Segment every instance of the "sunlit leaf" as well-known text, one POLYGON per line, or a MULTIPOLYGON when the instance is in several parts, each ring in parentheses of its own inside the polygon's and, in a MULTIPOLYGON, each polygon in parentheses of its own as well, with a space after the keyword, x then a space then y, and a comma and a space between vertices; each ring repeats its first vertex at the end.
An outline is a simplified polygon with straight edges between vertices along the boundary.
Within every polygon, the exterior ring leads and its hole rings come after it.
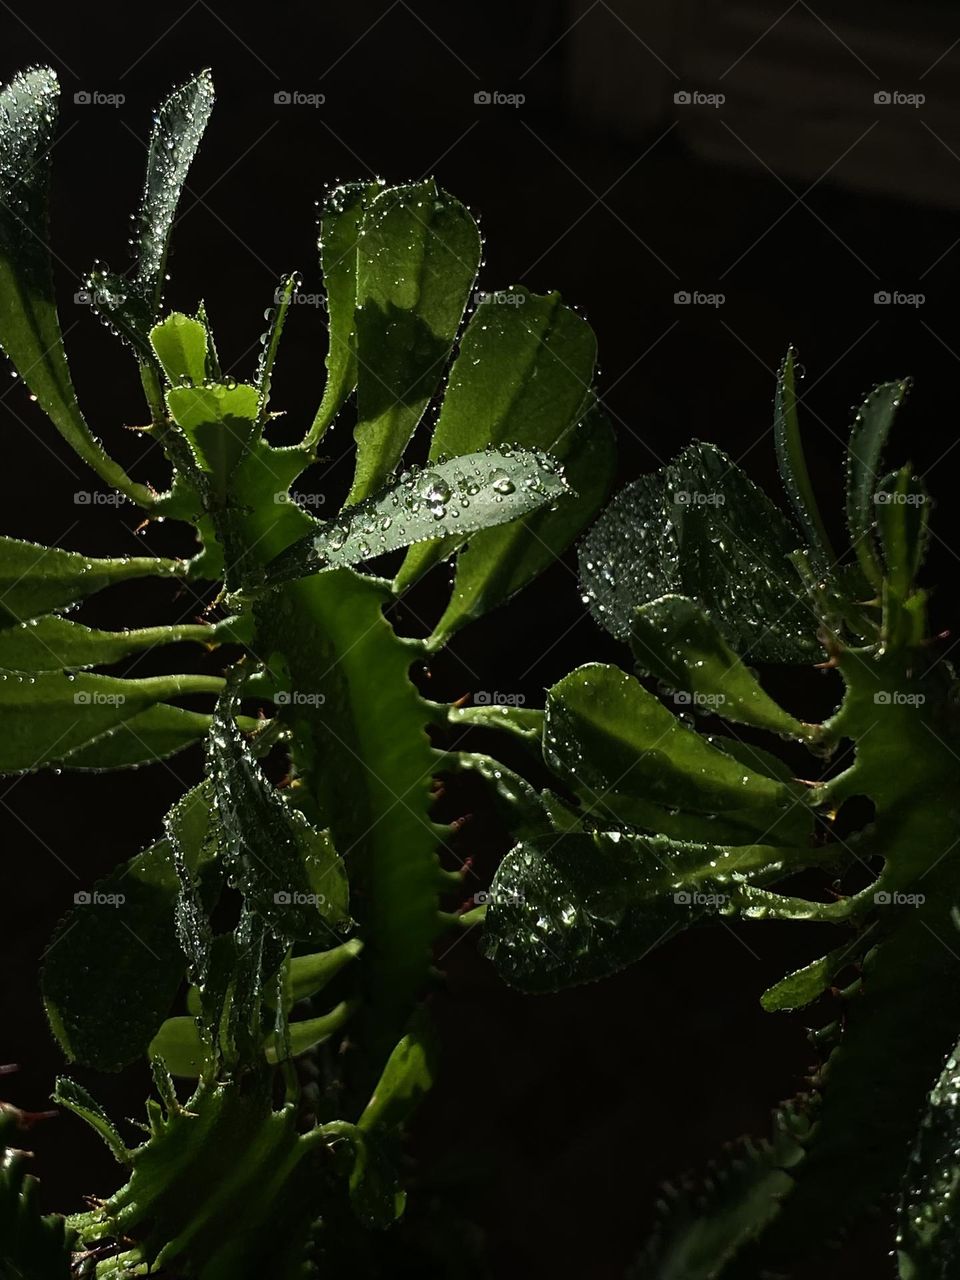
POLYGON ((717 750, 667 709, 635 679, 612 666, 589 664, 573 672, 548 691, 543 752, 548 763, 580 795, 594 821, 602 825, 625 823, 675 836, 691 836, 711 823, 724 842, 805 843, 812 830, 812 813, 804 801, 803 789, 772 780, 717 750))
POLYGON ((358 502, 380 488, 389 479, 441 378, 479 266, 481 248, 478 228, 468 209, 427 180, 419 184, 384 189, 373 201, 363 219, 358 247, 356 331, 358 374, 357 462, 349 502, 358 502))
POLYGON ((139 577, 183 577, 186 571, 184 562, 153 557, 122 557, 111 559, 98 559, 81 554, 0 536, 0 626, 30 620, 50 611, 64 609, 112 584, 139 577))
POLYGON ((383 186, 378 183, 348 183, 333 188, 327 195, 321 208, 319 244, 324 285, 326 292, 328 327, 328 347, 326 357, 326 382, 322 400, 305 443, 312 447, 320 440, 357 383, 356 329, 358 244, 363 213, 383 186))
POLYGON ((353 564, 441 534, 464 534, 507 522, 565 497, 568 489, 561 467, 547 455, 529 450, 499 451, 493 449, 435 464, 426 469, 410 468, 391 487, 353 507, 345 508, 336 521, 316 524, 316 532, 294 544, 267 567, 267 583, 277 583, 353 564))
MULTIPOLYGON (((430 461, 504 444, 538 448, 558 455, 557 446, 563 440, 569 446, 568 430, 578 423, 587 400, 596 361, 596 339, 586 320, 562 303, 558 294, 536 295, 518 286, 506 292, 485 296, 466 326, 451 372, 430 447, 430 461)), ((448 539, 412 548, 395 582, 399 592, 456 548, 456 542, 448 539)), ((496 565, 496 555, 490 555, 491 569, 496 565)))

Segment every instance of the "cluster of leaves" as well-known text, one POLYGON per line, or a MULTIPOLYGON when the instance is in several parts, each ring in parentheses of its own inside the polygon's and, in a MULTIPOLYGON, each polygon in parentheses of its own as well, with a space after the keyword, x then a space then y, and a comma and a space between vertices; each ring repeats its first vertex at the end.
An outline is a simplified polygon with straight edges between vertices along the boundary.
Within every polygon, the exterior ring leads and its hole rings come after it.
POLYGON ((851 550, 837 560, 810 487, 798 422, 793 352, 779 371, 774 424, 780 468, 799 523, 795 526, 713 445, 693 443, 669 465, 619 492, 580 545, 581 584, 597 621, 630 646, 637 676, 610 665, 582 666, 548 690, 544 712, 502 712, 501 727, 521 735, 557 780, 546 792, 518 776, 511 800, 524 836, 499 867, 486 914, 486 949, 505 979, 526 991, 545 991, 601 977, 637 960, 688 926, 715 919, 825 921, 844 930, 838 947, 767 990, 761 1001, 770 1012, 813 1007, 828 1020, 813 1035, 822 1060, 805 1094, 777 1114, 771 1142, 737 1148, 702 1189, 670 1194, 661 1228, 634 1274, 661 1280, 782 1274, 900 1187, 899 1264, 903 1280, 954 1275, 959 1131, 954 1088, 960 1001, 956 970, 958 814, 944 799, 960 785, 960 743, 955 678, 926 633, 926 594, 915 582, 925 551, 930 503, 910 465, 881 476, 880 455, 907 384, 877 386, 856 415, 848 448, 847 511, 851 550), (815 658, 841 673, 844 694, 836 713, 820 725, 797 720, 765 693, 749 661, 803 663, 815 658), (828 763, 842 742, 850 747, 819 783, 799 780, 782 760, 729 725, 800 743, 828 763), (797 896, 782 881, 818 866, 847 888, 818 897, 797 896), (872 804, 872 819, 844 837, 839 810, 854 799, 872 804), (696 712, 713 712, 728 723, 726 733, 699 733, 696 712))
POLYGON ((174 212, 214 101, 206 72, 173 92, 154 116, 133 266, 123 275, 98 264, 86 283, 92 305, 136 357, 151 421, 146 428, 172 477, 163 492, 130 478, 91 431, 74 392, 57 315, 49 251, 47 202, 59 87, 53 72, 24 72, 0 92, 0 345, 53 425, 99 476, 153 518, 184 520, 196 529, 198 553, 184 561, 149 556, 101 558, 0 538, 0 705, 7 714, 0 769, 13 774, 45 767, 98 770, 147 765, 203 740, 205 776, 166 816, 162 838, 99 884, 61 923, 48 949, 41 985, 51 1027, 69 1059, 110 1072, 147 1055, 156 1085, 143 1143, 131 1149, 85 1089, 61 1079, 54 1097, 98 1129, 129 1178, 111 1199, 70 1219, 81 1265, 109 1278, 167 1269, 203 1278, 295 1275, 347 1203, 363 1227, 388 1226, 404 1208, 394 1157, 406 1118, 433 1078, 434 1041, 420 1001, 435 940, 459 922, 441 903, 462 884, 438 859, 448 828, 431 821, 431 779, 448 760, 427 735, 447 711, 418 694, 409 670, 466 623, 510 598, 568 547, 604 501, 613 473, 613 435, 594 402, 595 340, 587 323, 555 294, 489 294, 467 317, 482 241, 471 212, 429 180, 400 187, 366 182, 334 188, 322 203, 319 239, 329 322, 326 380, 316 415, 295 446, 268 442, 276 352, 300 278, 280 280, 254 378, 240 382, 222 371, 206 311, 162 313, 162 291, 174 212), (68 615, 95 592, 143 577, 172 578, 211 600, 201 621, 117 632, 99 631, 68 615), (354 483, 337 516, 319 521, 291 498, 291 486, 320 459, 320 442, 355 402, 354 483), (426 642, 400 637, 383 611, 401 591, 450 557, 457 557, 450 603, 426 642), (100 670, 160 646, 191 642, 223 653, 222 674, 135 677, 100 670), (328 1044, 334 1082, 304 1116, 295 1059, 328 1044), (424 465, 403 465, 410 439, 439 400, 424 465), (354 566, 408 548, 393 583, 354 566), (282 756, 286 786, 271 783, 272 756, 282 756), (184 1101, 173 1077, 194 1082, 184 1101))

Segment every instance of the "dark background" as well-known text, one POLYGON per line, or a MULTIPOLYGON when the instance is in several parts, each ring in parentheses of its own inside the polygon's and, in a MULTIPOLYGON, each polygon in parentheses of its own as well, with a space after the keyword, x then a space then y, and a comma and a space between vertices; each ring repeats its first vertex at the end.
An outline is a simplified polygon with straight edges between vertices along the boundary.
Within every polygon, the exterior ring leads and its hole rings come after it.
MULTIPOLYGON (((174 239, 168 303, 190 309, 204 296, 224 363, 238 377, 252 374, 264 311, 281 271, 300 268, 306 292, 319 290, 313 204, 328 182, 377 173, 394 182, 431 173, 481 215, 486 247, 481 287, 557 288, 587 315, 599 336, 604 404, 620 431, 621 483, 667 459, 695 434, 715 441, 776 494, 770 427, 774 369, 790 340, 800 349, 811 466, 833 531, 840 532, 842 443, 853 405, 874 382, 912 373, 917 385, 901 420, 892 461, 911 456, 938 498, 929 568, 937 628, 954 626, 956 547, 952 511, 957 415, 960 117, 953 100, 960 21, 947 6, 721 4, 493 3, 477 6, 356 0, 346 7, 275 3, 251 18, 200 0, 187 7, 0 5, 0 72, 49 61, 64 85, 61 138, 54 151, 54 242, 66 342, 87 419, 138 478, 163 482, 162 464, 127 427, 143 418, 135 371, 125 352, 72 296, 94 258, 126 268, 128 219, 138 200, 151 110, 171 86, 206 64, 213 67, 219 102, 189 179, 174 239), (923 106, 875 105, 878 88, 925 93, 923 106), (726 95, 719 107, 675 104, 679 88, 726 95), (725 294, 722 306, 675 304, 678 289, 725 294), (322 107, 275 104, 279 90, 325 94, 322 107), (874 304, 878 290, 924 294, 922 306, 874 304), (75 104, 79 89, 126 96, 119 107, 75 104), (478 90, 525 94, 522 106, 476 104, 478 90)), ((787 970, 817 955, 823 938, 800 926, 762 925, 685 935, 610 982, 555 997, 522 998, 504 989, 467 937, 441 957, 449 989, 433 1000, 447 1040, 445 1074, 422 1112, 415 1145, 422 1165, 454 1180, 458 1210, 482 1229, 496 1274, 619 1277, 648 1230, 659 1181, 705 1163, 728 1138, 764 1131, 768 1109, 798 1088, 812 1059, 801 1017, 762 1015, 756 997, 787 970)), ((37 988, 38 959, 74 893, 156 836, 162 814, 202 767, 198 750, 150 770, 97 777, 29 776, 0 790, 6 889, 0 1060, 21 1064, 6 1093, 21 1106, 42 1109, 63 1059, 45 1026, 37 988)), ((0 488, 2 532, 97 553, 191 551, 174 525, 135 534, 134 509, 75 504, 76 492, 99 487, 14 382, 0 396, 4 451, 0 488)), ((583 614, 570 556, 523 596, 462 635, 429 675, 432 696, 453 698, 480 688, 519 693, 536 706, 545 687, 580 661, 628 657, 583 614)), ((83 1193, 112 1191, 116 1173, 96 1139, 77 1121, 64 1117, 35 1131, 47 1205, 74 1208, 83 1193)), ((323 312, 301 307, 288 324, 273 394, 298 435, 322 394, 323 312)), ((196 615, 202 605, 151 585, 119 589, 83 614, 93 621, 135 625, 196 615)), ((831 710, 838 688, 819 672, 769 673, 769 685, 809 719, 831 710)), ((484 886, 506 845, 482 809, 457 842, 484 886)), ((144 1072, 112 1078, 76 1071, 115 1114, 142 1115, 144 1072)), ((824 1276, 886 1275, 884 1235, 866 1230, 824 1276)), ((448 575, 443 569, 415 594, 400 623, 414 632, 439 611, 448 575)), ((347 456, 350 432, 343 426, 330 437, 331 457, 347 456)), ((343 463, 324 481, 332 498, 349 480, 343 463)), ((171 658, 151 654, 136 674, 161 671, 171 658)), ((450 805, 475 808, 476 796, 454 793, 450 805)))

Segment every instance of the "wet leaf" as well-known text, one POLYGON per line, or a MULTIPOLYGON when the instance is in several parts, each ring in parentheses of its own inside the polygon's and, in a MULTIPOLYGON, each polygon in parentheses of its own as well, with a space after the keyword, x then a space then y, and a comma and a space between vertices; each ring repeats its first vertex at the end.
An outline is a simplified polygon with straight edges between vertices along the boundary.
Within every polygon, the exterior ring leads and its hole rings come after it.
POLYGON ((58 767, 73 770, 100 772, 112 769, 140 767, 161 761, 202 740, 209 730, 212 718, 209 714, 196 712, 164 703, 159 703, 140 712, 105 732, 93 740, 73 749, 56 762, 58 767))
POLYGON ((52 1099, 56 1103, 66 1108, 84 1120, 97 1132, 120 1163, 127 1165, 130 1161, 130 1154, 113 1124, 102 1108, 82 1086, 66 1077, 58 1077, 52 1099))
POLYGON ((736 653, 756 661, 799 662, 815 660, 821 653, 815 637, 817 623, 803 596, 799 579, 787 558, 799 545, 799 538, 782 515, 730 459, 710 444, 694 443, 658 472, 635 481, 617 495, 581 542, 580 561, 581 584, 595 619, 613 635, 628 641, 636 607, 666 594, 686 595, 702 605, 736 653))
POLYGON ((410 468, 391 487, 345 511, 333 522, 317 523, 316 532, 296 542, 267 567, 267 583, 274 584, 357 563, 441 534, 463 534, 506 522, 565 497, 568 489, 561 467, 547 455, 529 450, 499 451, 492 449, 432 465, 426 469, 410 468))
POLYGON ((772 1012, 802 1008, 819 998, 832 982, 839 968, 857 954, 855 948, 850 943, 787 975, 762 994, 761 1004, 765 1011, 772 1012))
POLYGON ((338 938, 332 928, 348 919, 348 889, 345 869, 335 850, 329 831, 317 831, 268 781, 234 720, 235 693, 226 693, 219 702, 209 742, 209 768, 212 781, 221 851, 232 884, 242 892, 249 908, 259 914, 280 938, 320 941, 338 938))
POLYGON ((429 180, 422 183, 385 189, 375 198, 363 219, 358 247, 356 329, 358 376, 357 462, 349 503, 368 497, 389 479, 440 381, 478 269, 481 250, 478 228, 468 210, 429 180))
POLYGON ((111 559, 98 559, 81 554, 0 536, 0 626, 28 620, 50 611, 65 609, 112 584, 139 577, 183 577, 186 571, 184 562, 153 557, 123 557, 111 559))
POLYGON ((808 736, 807 728, 777 705, 762 689, 754 676, 731 649, 714 623, 701 606, 685 597, 668 595, 637 608, 631 644, 640 669, 662 681, 675 691, 677 706, 713 712, 726 719, 800 739, 808 736))
MULTIPOLYGON (((51 1027, 68 1058, 101 1070, 118 1070, 142 1055, 171 1007, 187 965, 174 926, 179 884, 169 840, 164 837, 82 894, 87 896, 62 920, 45 953, 40 985, 51 1027)), ((208 839, 209 806, 205 787, 191 790, 179 805, 181 848, 191 870, 209 894, 215 882, 211 877, 215 847, 208 839)))
POLYGON ((215 384, 190 387, 175 387, 168 391, 166 398, 170 413, 187 438, 199 465, 211 479, 213 489, 220 503, 226 499, 229 480, 256 435, 259 409, 258 389, 250 384, 215 384))
POLYGON ((195 386, 202 386, 206 377, 207 343, 206 327, 199 320, 175 311, 150 330, 150 343, 171 385, 175 387, 181 386, 186 382, 195 386))
POLYGON ((132 654, 145 652, 159 646, 187 641, 214 646, 221 634, 216 625, 182 624, 114 632, 95 629, 56 615, 48 615, 0 628, 0 668, 19 671, 72 670, 115 663, 132 654))
POLYGON ((284 326, 293 295, 300 282, 298 274, 294 273, 282 279, 275 292, 273 305, 267 312, 268 328, 264 336, 255 381, 260 400, 259 421, 261 426, 266 422, 274 367, 284 326))
POLYGON ((579 794, 593 820, 602 825, 625 823, 670 835, 691 834, 712 823, 724 843, 805 843, 812 830, 812 813, 804 801, 803 789, 772 780, 719 751, 673 715, 634 678, 611 666, 592 664, 577 669, 548 691, 543 753, 548 764, 579 794))
POLYGON ((72 753, 91 748, 105 735, 144 712, 169 699, 193 693, 217 693, 223 685, 219 678, 187 675, 162 676, 133 680, 83 672, 73 675, 56 672, 25 673, 0 671, 0 709, 6 718, 7 730, 0 741, 0 772, 23 772, 58 763, 69 764, 72 753))
POLYGON ((820 513, 807 468, 797 410, 796 383, 796 359, 794 349, 789 348, 778 372, 774 416, 774 437, 779 468, 782 481, 802 527, 812 547, 816 548, 820 564, 832 565, 836 559, 820 513))
POLYGON ((603 415, 596 409, 581 423, 567 431, 551 452, 563 466, 572 494, 555 508, 544 509, 495 529, 486 529, 473 536, 457 558, 452 599, 429 641, 436 649, 462 626, 509 599, 558 559, 587 525, 609 493, 616 465, 615 441, 612 430, 603 415))
POLYGON ((874 497, 878 529, 889 587, 902 599, 908 595, 923 563, 929 538, 930 500, 922 480, 913 474, 908 464, 900 470, 885 477, 878 483, 874 497))
MULTIPOLYGON (((557 455, 561 440, 570 445, 569 431, 580 421, 589 395, 596 359, 596 339, 585 319, 561 303, 559 294, 536 295, 518 286, 507 292, 489 295, 478 306, 465 329, 448 382, 429 452, 430 461, 506 444, 540 449, 557 455)), ((401 592, 432 566, 455 551, 457 543, 449 539, 415 547, 409 553, 397 577, 396 589, 401 592)))
POLYGON ((955 1225, 960 1191, 960 1117, 957 1112, 960 1093, 960 1049, 954 1048, 950 1053, 939 1077, 930 1093, 904 1177, 898 1217, 897 1254, 901 1280, 949 1280, 960 1265, 960 1246, 955 1225))
POLYGON ((484 950, 508 983, 528 991, 546 991, 601 978, 639 960, 670 937, 704 918, 730 913, 739 884, 784 875, 783 850, 761 844, 730 848, 616 833, 546 835, 525 840, 506 856, 493 881, 485 924, 484 950))
POLYGON ((169 95, 156 113, 150 139, 145 183, 138 219, 137 281, 152 296, 155 314, 159 306, 171 230, 184 183, 210 116, 214 100, 213 84, 209 70, 204 70, 169 95))
POLYGON ((309 446, 315 447, 357 384, 356 330, 358 241, 364 212, 382 188, 380 183, 347 183, 330 190, 322 204, 319 240, 322 273, 327 296, 328 344, 324 394, 306 441, 309 446))
POLYGON ((69 371, 56 306, 49 242, 49 217, 50 155, 57 118, 59 87, 56 76, 48 67, 17 74, 0 92, 0 344, 41 407, 73 449, 105 479, 145 506, 153 500, 145 486, 134 484, 107 454, 93 435, 79 407, 69 371))
POLYGON ((878 478, 878 471, 884 447, 898 409, 910 388, 909 380, 880 384, 869 395, 859 410, 852 427, 847 454, 847 492, 846 499, 847 521, 852 543, 863 571, 871 583, 878 584, 881 574, 873 539, 876 511, 873 500, 878 478))

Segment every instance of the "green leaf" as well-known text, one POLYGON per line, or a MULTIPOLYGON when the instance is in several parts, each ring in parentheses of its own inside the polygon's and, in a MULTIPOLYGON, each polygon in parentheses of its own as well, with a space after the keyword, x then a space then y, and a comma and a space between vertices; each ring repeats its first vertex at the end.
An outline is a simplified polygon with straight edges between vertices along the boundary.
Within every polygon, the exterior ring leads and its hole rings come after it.
POLYGON ((58 1077, 52 1097, 53 1101, 71 1111, 87 1122, 99 1134, 120 1164, 130 1164, 131 1155, 113 1124, 100 1106, 82 1086, 66 1077, 58 1077))
POLYGON ((438 1043, 435 1030, 424 1010, 420 1010, 407 1033, 400 1040, 392 1052, 370 1099, 358 1121, 359 1128, 366 1131, 397 1130, 407 1121, 432 1086, 437 1070, 438 1043))
MULTIPOLYGON (((507 293, 488 295, 478 306, 466 328, 451 373, 431 443, 430 460, 478 451, 486 447, 506 444, 537 448, 553 453, 570 428, 578 423, 591 386, 596 358, 596 339, 585 319, 561 303, 559 294, 536 295, 518 286, 507 293)), ((394 588, 400 592, 456 548, 448 539, 417 547, 408 554, 394 588)))
POLYGON ((484 950, 507 982, 525 991, 547 991, 604 977, 640 959, 675 934, 705 918, 735 912, 737 890, 744 881, 773 878, 784 875, 784 851, 767 845, 719 846, 616 833, 544 835, 525 840, 505 857, 493 881, 485 924, 484 950))
POLYGON ((214 92, 210 71, 205 69, 174 91, 161 105, 155 117, 150 139, 145 184, 138 217, 137 282, 152 296, 154 315, 159 308, 171 230, 185 180, 212 111, 214 92))
POLYGON ((879 385, 870 394, 861 407, 852 426, 847 455, 846 506, 848 526, 853 546, 864 573, 873 585, 879 585, 881 572, 873 542, 873 530, 876 514, 873 500, 883 450, 897 411, 910 388, 910 381, 897 381, 879 385))
POLYGON ((257 912, 280 938, 321 940, 335 936, 332 927, 348 919, 348 890, 346 873, 328 831, 315 831, 300 812, 282 798, 268 781, 233 718, 236 695, 227 691, 219 701, 209 745, 209 768, 216 803, 221 851, 232 884, 242 892, 249 908, 257 912))
POLYGON ((898 1214, 897 1255, 901 1280, 949 1280, 960 1266, 960 1245, 955 1227, 960 1187, 960 1133, 958 1129, 957 1101, 960 1090, 960 1049, 955 1047, 950 1053, 939 1077, 931 1090, 905 1173, 898 1214))
MULTIPOLYGON (((703 830, 703 823, 715 824, 718 838, 735 842, 804 843, 812 831, 813 819, 802 789, 773 780, 745 766, 713 747, 669 711, 634 678, 611 666, 589 664, 573 672, 548 691, 544 737, 544 758, 589 806, 587 813, 603 824, 623 822, 656 830, 657 808, 679 818, 689 814, 700 822, 686 831, 703 830)), ((664 834, 684 833, 683 825, 667 826, 664 834)))
POLYGON ((180 387, 186 382, 199 387, 204 383, 206 375, 207 347, 207 337, 205 325, 199 320, 175 311, 150 330, 150 343, 172 387, 180 387))
POLYGON ((581 583, 597 622, 619 639, 630 640, 636 607, 666 594, 685 595, 702 605, 736 653, 757 661, 798 662, 814 660, 821 652, 815 636, 817 623, 805 601, 798 578, 787 557, 798 547, 799 537, 769 500, 725 455, 710 444, 693 443, 658 473, 641 477, 618 494, 583 539, 580 554, 581 583))
POLYGON ((177 1016, 164 1020, 148 1047, 148 1054, 151 1059, 160 1059, 172 1076, 197 1079, 202 1075, 210 1057, 209 1051, 202 1038, 196 1018, 191 1016, 177 1016))
MULTIPOLYGON (((142 1055, 169 1010, 184 975, 185 961, 174 926, 179 884, 168 839, 163 838, 84 892, 90 900, 81 902, 63 919, 46 950, 41 980, 42 993, 50 1025, 69 1060, 102 1070, 116 1071, 142 1055)), ((215 845, 208 838, 209 811, 208 790, 202 785, 190 791, 181 803, 180 842, 189 866, 209 894, 215 845)))
POLYGON ((529 450, 498 451, 492 449, 435 464, 423 471, 413 466, 385 490, 351 508, 345 508, 335 522, 317 523, 315 532, 293 544, 267 567, 267 584, 275 584, 360 562, 438 535, 463 534, 506 522, 556 501, 568 492, 561 467, 547 455, 529 450))
POLYGON ((836 558, 830 543, 808 473, 798 418, 795 382, 795 351, 790 347, 778 371, 774 415, 774 438, 780 475, 789 498, 812 547, 817 548, 820 564, 833 565, 836 558))
POLYGON ((913 474, 909 464, 879 482, 874 497, 875 508, 886 573, 890 588, 901 598, 908 596, 923 562, 929 537, 930 498, 921 479, 913 474))
POLYGON ((194 387, 173 387, 167 392, 166 399, 170 413, 187 438, 201 468, 211 477, 215 493, 221 501, 225 500, 229 480, 256 435, 259 410, 259 395, 256 387, 250 384, 220 384, 194 387))
POLYGON ((365 211, 382 188, 381 183, 349 183, 335 187, 327 193, 321 209, 319 243, 322 273, 327 296, 328 346, 326 357, 326 381, 323 398, 304 444, 314 449, 357 384, 356 326, 358 246, 361 222, 365 211))
POLYGON ((115 663, 134 653, 141 653, 162 645, 187 641, 213 646, 222 634, 214 624, 181 624, 115 632, 94 629, 68 619, 51 614, 0 628, 0 668, 22 671, 72 670, 115 663))
POLYGON ((431 648, 438 648, 461 626, 509 599, 559 558, 592 518, 608 494, 614 476, 616 460, 614 435, 605 417, 595 409, 581 424, 569 429, 551 452, 561 463, 573 494, 555 508, 544 509, 496 529, 478 532, 458 555, 451 601, 430 639, 431 648))
POLYGON ((753 675, 728 645, 716 625, 699 604, 682 596, 668 595, 637 608, 631 644, 639 668, 665 683, 677 693, 676 701, 679 705, 713 712, 727 719, 802 740, 809 736, 807 727, 779 707, 763 690, 753 675))
POLYGON ((848 944, 835 950, 786 976, 763 993, 760 1002, 765 1011, 770 1012, 800 1009, 819 998, 830 985, 836 973, 845 961, 849 963, 857 954, 855 946, 848 944))
POLYGON ((267 419, 273 369, 292 297, 300 282, 298 274, 294 273, 282 279, 274 294, 273 306, 267 310, 268 328, 262 339, 262 345, 255 382, 260 404, 258 420, 262 428, 267 419))
MULTIPOLYGON (((318 993, 361 953, 363 943, 359 938, 350 940, 323 952, 291 957, 285 964, 282 983, 284 1005, 289 1010, 295 1003, 318 993)), ((273 997, 268 994, 265 998, 267 1004, 275 1003, 273 997)))
MULTIPOLYGON (((165 703, 159 703, 142 711, 103 733, 94 740, 73 749, 57 762, 62 768, 100 772, 111 769, 138 767, 159 762, 202 740, 209 730, 213 718, 208 714, 195 712, 165 703)), ((250 729, 254 722, 249 722, 243 726, 250 729)))
POLYGON ((56 306, 49 242, 48 215, 50 176, 50 157, 57 117, 59 86, 54 72, 46 67, 17 74, 0 92, 0 344, 41 407, 76 453, 109 483, 143 506, 150 506, 154 497, 145 486, 132 482, 120 466, 108 456, 90 430, 79 407, 69 371, 56 306))
POLYGON ((139 577, 184 577, 186 570, 185 562, 151 557, 123 557, 111 559, 97 559, 81 554, 0 536, 0 625, 29 620, 48 612, 67 608, 110 585, 139 577))
POLYGON ((186 675, 161 676, 135 680, 85 673, 42 672, 35 675, 0 671, 0 710, 7 718, 7 730, 0 742, 0 772, 22 772, 57 763, 69 763, 68 757, 80 748, 86 748, 117 727, 159 703, 192 693, 216 693, 223 687, 221 678, 186 675))
POLYGON ((464 206, 437 188, 432 179, 413 185, 389 188, 378 194, 363 219, 358 247, 356 324, 358 373, 357 461, 349 502, 354 504, 377 490, 391 475, 439 383, 477 273, 482 248, 475 220, 464 206))

